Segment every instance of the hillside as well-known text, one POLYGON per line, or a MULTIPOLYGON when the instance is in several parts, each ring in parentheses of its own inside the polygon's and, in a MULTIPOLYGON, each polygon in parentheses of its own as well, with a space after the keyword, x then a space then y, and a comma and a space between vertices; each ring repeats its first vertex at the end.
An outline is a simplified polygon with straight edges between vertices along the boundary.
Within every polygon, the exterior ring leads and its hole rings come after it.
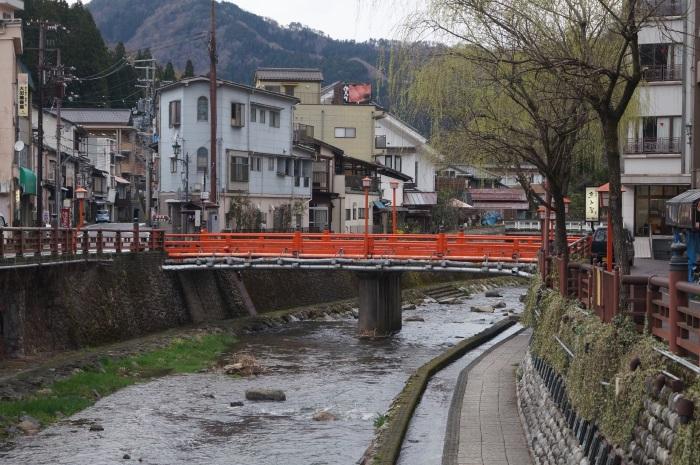
MULTIPOLYGON (((315 67, 323 69, 326 84, 337 80, 372 81, 376 72, 373 67, 383 61, 382 52, 391 44, 387 41, 375 41, 364 43, 336 40, 296 23, 285 27, 269 19, 244 11, 234 4, 225 2, 218 5, 219 75, 224 78, 249 84, 256 68, 261 66, 284 67, 315 67)), ((106 42, 111 46, 122 41, 130 52, 148 48, 161 63, 172 61, 176 69, 182 71, 188 58, 192 60, 197 74, 204 74, 208 71, 207 32, 209 25, 210 0, 93 0, 88 6, 106 42)))

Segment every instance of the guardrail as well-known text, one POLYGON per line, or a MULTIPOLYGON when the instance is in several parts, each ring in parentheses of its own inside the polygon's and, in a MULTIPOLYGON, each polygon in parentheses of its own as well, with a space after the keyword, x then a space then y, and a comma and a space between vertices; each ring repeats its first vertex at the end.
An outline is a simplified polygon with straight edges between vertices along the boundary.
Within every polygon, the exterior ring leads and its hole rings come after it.
POLYGON ((237 233, 225 234, 204 233, 200 234, 167 234, 165 242, 165 250, 171 259, 207 257, 248 257, 252 258, 271 257, 308 259, 325 258, 381 258, 426 260, 441 259, 455 261, 481 262, 486 261, 535 263, 541 246, 541 238, 537 236, 509 236, 450 234, 373 234, 369 235, 328 233, 304 234, 297 232, 292 234, 277 233, 241 234, 237 233))
POLYGON ((59 228, 0 228, 0 259, 11 259, 32 258, 40 260, 44 258, 48 260, 58 257, 74 257, 80 255, 86 257, 92 254, 157 251, 164 251, 165 231, 156 229, 142 229, 136 224, 133 229, 127 230, 105 228, 101 229, 82 230, 59 228))

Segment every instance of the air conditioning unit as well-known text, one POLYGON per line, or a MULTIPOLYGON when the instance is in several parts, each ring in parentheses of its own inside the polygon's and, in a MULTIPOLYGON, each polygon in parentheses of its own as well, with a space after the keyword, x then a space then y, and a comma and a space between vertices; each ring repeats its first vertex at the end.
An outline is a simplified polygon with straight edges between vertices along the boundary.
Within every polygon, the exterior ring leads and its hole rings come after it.
POLYGON ((2 181, 4 182, 0 182, 0 193, 5 194, 7 194, 11 192, 12 188, 12 182, 10 181, 2 181))

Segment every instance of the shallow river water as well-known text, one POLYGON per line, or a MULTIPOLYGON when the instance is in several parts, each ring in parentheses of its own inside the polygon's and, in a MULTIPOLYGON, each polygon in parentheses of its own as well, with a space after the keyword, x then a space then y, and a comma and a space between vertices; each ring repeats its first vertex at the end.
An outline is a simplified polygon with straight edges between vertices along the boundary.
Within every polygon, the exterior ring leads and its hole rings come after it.
MULTIPOLYGON (((92 407, 32 437, 22 438, 12 450, 0 453, 0 464, 95 465, 133 462, 147 464, 276 465, 355 464, 372 439, 376 415, 385 411, 415 369, 461 339, 477 333, 502 318, 502 314, 472 313, 469 307, 505 301, 509 310, 521 311, 518 296, 524 292, 522 288, 503 288, 503 299, 486 298, 480 293, 458 305, 422 304, 415 310, 404 311, 404 317, 421 316, 425 322, 405 322, 400 334, 390 339, 374 341, 356 339, 356 320, 294 323, 280 330, 244 337, 235 350, 253 354, 269 371, 258 378, 237 379, 223 374, 209 373, 171 376, 127 388, 101 400, 92 407), (288 400, 280 403, 247 402, 244 393, 249 388, 284 389, 288 400), (338 417, 336 421, 318 422, 311 419, 318 410, 327 410, 338 417), (90 432, 88 422, 98 422, 105 431, 90 432), (243 407, 229 407, 235 401, 243 401, 243 407)), ((431 443, 431 447, 416 447, 417 452, 440 448, 445 425, 443 414, 436 411, 434 422, 435 436, 424 428, 409 434, 410 444, 431 443)), ((412 460, 409 447, 402 455, 402 463, 434 463, 430 457, 412 460)), ((437 397, 444 400, 437 409, 444 412, 451 396, 448 389, 437 397)), ((426 403, 420 413, 429 416, 431 407, 426 403)))

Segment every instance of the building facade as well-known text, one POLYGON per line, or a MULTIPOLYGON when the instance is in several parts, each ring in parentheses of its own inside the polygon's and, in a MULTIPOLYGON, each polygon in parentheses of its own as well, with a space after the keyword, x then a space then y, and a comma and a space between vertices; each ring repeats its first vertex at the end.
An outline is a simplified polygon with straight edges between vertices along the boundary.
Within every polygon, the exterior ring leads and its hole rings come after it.
POLYGON ((161 88, 158 93, 159 185, 159 214, 170 218, 170 224, 164 225, 175 231, 192 231, 205 224, 209 230, 278 230, 309 227, 309 205, 312 189, 312 156, 310 151, 293 147, 294 106, 299 100, 290 96, 227 81, 218 81, 217 156, 217 203, 209 202, 206 192, 210 190, 210 125, 209 78, 196 76, 161 88))
MULTIPOLYGON (((693 40, 694 20, 694 2, 683 2, 667 1, 654 3, 655 17, 639 33, 639 49, 644 78, 637 91, 638 112, 628 123, 626 138, 622 144, 623 216, 625 227, 637 237, 664 236, 671 234, 671 228, 665 224, 665 202, 691 186, 693 151, 691 135, 693 122, 692 107, 695 78, 695 64, 693 40)), ((637 247, 638 257, 648 256, 650 249, 637 247)))

